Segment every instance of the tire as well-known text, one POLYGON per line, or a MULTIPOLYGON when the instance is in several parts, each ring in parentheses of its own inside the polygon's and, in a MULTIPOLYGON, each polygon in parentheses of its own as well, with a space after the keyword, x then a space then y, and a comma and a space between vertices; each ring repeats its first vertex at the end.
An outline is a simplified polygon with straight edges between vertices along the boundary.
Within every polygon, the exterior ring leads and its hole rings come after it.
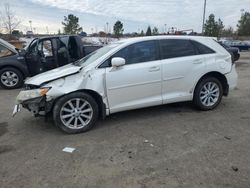
POLYGON ((223 93, 223 88, 221 82, 216 78, 212 77, 208 77, 203 79, 197 84, 194 94, 193 102, 196 107, 201 110, 206 111, 211 110, 217 107, 220 103, 222 99, 223 93))
POLYGON ((9 89, 14 89, 22 87, 22 86, 24 82, 24 77, 23 75, 18 69, 10 67, 7 67, 0 70, 0 85, 2 88, 9 89))
POLYGON ((57 101, 53 109, 53 117, 55 125, 59 128, 66 133, 70 134, 74 134, 88 131, 89 130, 93 127, 98 118, 98 106, 96 102, 93 97, 85 93, 81 92, 76 92, 64 96, 57 101))

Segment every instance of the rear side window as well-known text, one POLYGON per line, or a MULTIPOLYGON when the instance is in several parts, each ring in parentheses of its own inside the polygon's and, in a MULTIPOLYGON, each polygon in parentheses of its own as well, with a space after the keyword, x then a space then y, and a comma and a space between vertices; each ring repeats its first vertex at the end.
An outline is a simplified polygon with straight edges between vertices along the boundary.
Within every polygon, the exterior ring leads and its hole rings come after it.
POLYGON ((121 57, 125 59, 126 60, 126 64, 132 64, 146 62, 157 60, 158 60, 158 56, 156 44, 156 41, 144 41, 146 42, 141 42, 130 45, 129 46, 122 49, 116 53, 113 57, 121 57))
POLYGON ((195 45, 195 46, 197 49, 198 53, 202 55, 203 54, 210 54, 215 53, 215 51, 204 45, 198 42, 194 41, 191 42, 195 45))
POLYGON ((190 41, 191 40, 177 39, 167 39, 165 40, 160 40, 160 46, 162 59, 164 59, 180 57, 190 56, 197 55, 197 51, 194 46, 190 41))

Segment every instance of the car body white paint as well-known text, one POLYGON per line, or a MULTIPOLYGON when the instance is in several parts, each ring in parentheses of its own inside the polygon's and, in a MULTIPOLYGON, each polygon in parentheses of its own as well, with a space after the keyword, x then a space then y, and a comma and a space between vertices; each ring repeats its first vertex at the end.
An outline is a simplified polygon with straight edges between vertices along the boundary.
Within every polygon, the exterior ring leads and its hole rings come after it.
POLYGON ((155 37, 144 37, 128 39, 114 43, 116 47, 101 56, 90 64, 81 66, 69 65, 40 74, 27 80, 24 84, 38 85, 42 87, 51 87, 46 96, 46 100, 50 101, 69 93, 81 90, 90 90, 96 92, 101 96, 106 107, 106 115, 121 111, 157 105, 183 101, 189 101, 193 99, 194 90, 196 85, 202 76, 210 72, 218 72, 226 76, 230 90, 237 86, 237 74, 235 70, 235 65, 232 65, 231 56, 228 52, 211 38, 203 37, 179 36, 157 36, 155 37), (213 49, 217 53, 160 60, 150 62, 126 65, 118 67, 98 68, 105 60, 121 49, 131 44, 144 41, 155 40, 161 40, 163 39, 187 39, 197 41, 213 49))

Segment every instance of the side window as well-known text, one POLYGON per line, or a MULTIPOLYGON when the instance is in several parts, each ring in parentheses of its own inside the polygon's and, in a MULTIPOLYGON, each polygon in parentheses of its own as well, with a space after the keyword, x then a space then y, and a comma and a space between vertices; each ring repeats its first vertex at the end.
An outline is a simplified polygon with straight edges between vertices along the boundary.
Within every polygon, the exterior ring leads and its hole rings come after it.
POLYGON ((119 51, 114 55, 111 57, 121 57, 125 59, 126 60, 126 64, 133 64, 137 63, 153 61, 158 59, 157 47, 156 46, 156 41, 146 41, 144 42, 139 42, 131 45, 119 51))
POLYGON ((0 57, 4 57, 12 55, 12 52, 8 49, 5 47, 1 45, 0 46, 0 57))
POLYGON ((160 40, 160 46, 162 59, 174 58, 179 57, 183 57, 188 56, 197 55, 197 52, 193 44, 189 41, 191 40, 175 39, 167 39, 163 40, 160 40))
POLYGON ((197 49, 200 55, 201 54, 211 54, 216 52, 214 51, 208 47, 198 42, 194 41, 191 42, 195 45, 195 46, 197 49))

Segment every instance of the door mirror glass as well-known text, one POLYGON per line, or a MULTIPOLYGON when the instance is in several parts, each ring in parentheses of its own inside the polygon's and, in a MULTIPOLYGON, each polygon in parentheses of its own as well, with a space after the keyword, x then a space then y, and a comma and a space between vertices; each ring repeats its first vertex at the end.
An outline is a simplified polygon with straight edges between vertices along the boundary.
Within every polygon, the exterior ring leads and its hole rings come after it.
POLYGON ((119 67, 125 65, 126 62, 124 58, 118 57, 114 57, 113 59, 112 57, 111 63, 112 67, 119 67))

